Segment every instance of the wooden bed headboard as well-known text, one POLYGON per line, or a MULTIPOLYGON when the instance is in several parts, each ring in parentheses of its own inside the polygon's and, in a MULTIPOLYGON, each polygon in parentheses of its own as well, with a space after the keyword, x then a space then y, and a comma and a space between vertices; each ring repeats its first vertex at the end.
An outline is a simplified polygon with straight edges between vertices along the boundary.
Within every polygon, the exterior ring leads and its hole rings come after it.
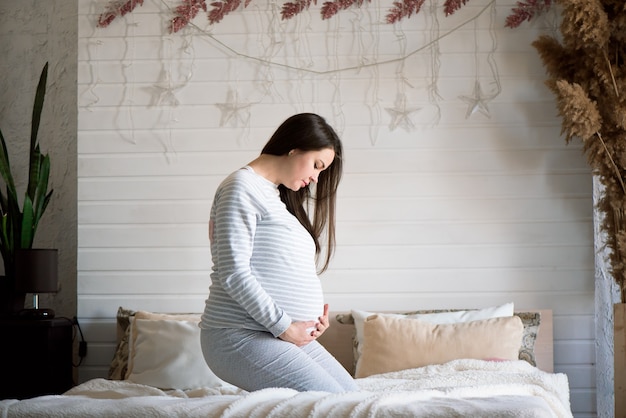
MULTIPOLYGON (((336 319, 337 314, 348 312, 332 312, 329 314, 330 320, 330 327, 318 340, 353 376, 354 374, 354 362, 352 341, 354 333, 354 325, 341 324, 336 319)), ((534 349, 535 356, 538 368, 547 372, 553 372, 553 319, 551 310, 538 310, 541 314, 541 320, 537 337, 534 349)))

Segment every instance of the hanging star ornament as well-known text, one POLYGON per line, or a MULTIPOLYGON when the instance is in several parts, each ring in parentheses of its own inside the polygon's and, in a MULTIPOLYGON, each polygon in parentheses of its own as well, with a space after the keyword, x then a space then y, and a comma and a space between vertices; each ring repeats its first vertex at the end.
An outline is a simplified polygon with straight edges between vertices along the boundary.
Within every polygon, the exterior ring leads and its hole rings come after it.
POLYGON ((237 92, 229 88, 227 95, 226 103, 216 103, 216 105, 221 111, 220 127, 224 127, 229 122, 231 127, 238 127, 240 122, 245 126, 249 123, 250 115, 249 109, 252 103, 239 102, 237 92))
POLYGON ((466 114, 466 119, 477 112, 481 113, 489 118, 491 117, 488 105, 487 103, 495 98, 495 95, 485 95, 482 90, 479 80, 476 79, 472 96, 458 96, 462 101, 468 104, 468 108, 466 114))
POLYGON ((406 103, 406 96, 403 94, 398 94, 394 108, 385 108, 391 117, 391 121, 389 127, 390 131, 394 131, 397 127, 401 127, 407 132, 414 130, 415 126, 409 115, 422 109, 419 107, 415 107, 407 108, 406 103))
POLYGON ((176 98, 175 93, 187 85, 187 79, 184 83, 172 84, 171 76, 169 71, 163 70, 160 76, 160 81, 147 88, 153 93, 152 106, 167 104, 171 106, 178 106, 181 102, 176 98))

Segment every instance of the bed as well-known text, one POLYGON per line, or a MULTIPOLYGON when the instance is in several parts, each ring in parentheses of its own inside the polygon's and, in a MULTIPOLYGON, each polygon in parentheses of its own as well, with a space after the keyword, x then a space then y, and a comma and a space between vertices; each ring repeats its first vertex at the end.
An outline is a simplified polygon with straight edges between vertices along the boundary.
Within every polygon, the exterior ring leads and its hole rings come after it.
POLYGON ((468 416, 493 417, 572 417, 567 376, 552 371, 552 311, 514 312, 512 303, 494 307, 467 310, 419 311, 396 313, 359 311, 335 312, 330 315, 332 325, 319 340, 355 378, 360 390, 346 393, 300 392, 283 388, 271 388, 248 393, 220 380, 203 363, 198 341, 198 315, 166 314, 120 309, 117 316, 118 344, 108 377, 93 379, 78 385, 62 395, 52 395, 23 400, 0 400, 0 416, 7 417, 271 417, 441 417, 468 416))

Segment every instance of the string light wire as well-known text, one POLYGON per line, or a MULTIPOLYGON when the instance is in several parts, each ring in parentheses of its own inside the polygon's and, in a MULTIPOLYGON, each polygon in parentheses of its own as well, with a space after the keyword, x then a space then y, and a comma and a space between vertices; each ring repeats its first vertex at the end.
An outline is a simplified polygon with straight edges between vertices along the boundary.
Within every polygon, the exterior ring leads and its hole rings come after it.
MULTIPOLYGON (((404 61, 454 33, 461 28, 470 23, 476 20, 486 12, 491 6, 495 5, 496 0, 490 0, 476 15, 460 23, 445 33, 436 38, 431 40, 422 46, 400 57, 386 60, 378 61, 339 68, 327 70, 318 70, 311 68, 300 67, 284 63, 277 62, 259 57, 255 57, 238 51, 219 39, 214 35, 190 21, 189 25, 193 26, 196 30, 225 50, 236 56, 250 60, 262 62, 268 65, 306 72, 319 75, 333 74, 333 73, 349 71, 356 71, 363 68, 395 63, 404 61)), ((165 5, 164 0, 159 0, 165 5)))

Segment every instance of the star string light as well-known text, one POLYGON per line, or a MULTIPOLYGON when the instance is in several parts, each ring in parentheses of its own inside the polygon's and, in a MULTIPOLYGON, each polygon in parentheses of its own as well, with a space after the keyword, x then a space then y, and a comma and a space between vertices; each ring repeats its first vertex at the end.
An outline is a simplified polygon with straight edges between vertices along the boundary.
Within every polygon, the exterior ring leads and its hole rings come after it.
POLYGON ((168 104, 171 106, 178 106, 180 103, 175 94, 179 90, 187 85, 188 79, 183 83, 174 84, 171 79, 171 75, 169 71, 161 70, 160 81, 147 88, 154 94, 152 106, 156 106, 164 104, 168 104))
POLYGON ((439 101, 443 100, 438 88, 441 65, 441 53, 439 40, 440 38, 440 23, 436 13, 436 7, 438 7, 436 0, 429 0, 429 10, 432 21, 430 29, 430 33, 432 42, 430 46, 430 76, 427 88, 430 103, 434 105, 436 113, 434 120, 435 126, 441 120, 441 106, 439 105, 439 101))
POLYGON ((414 130, 415 126, 409 115, 418 111, 421 110, 421 107, 407 107, 406 102, 406 96, 403 94, 398 94, 394 108, 384 108, 388 112, 392 119, 389 126, 390 131, 394 131, 396 128, 400 127, 407 132, 414 130))
MULTIPOLYGON (((438 24, 433 25, 433 37, 425 44, 408 53, 404 47, 399 57, 380 61, 375 53, 371 58, 364 54, 356 65, 341 66, 337 60, 335 67, 323 70, 312 68, 305 62, 305 66, 273 61, 274 53, 267 53, 263 57, 251 56, 232 48, 210 33, 205 29, 201 29, 192 22, 194 13, 202 11, 203 0, 180 0, 189 10, 189 18, 184 26, 191 26, 211 41, 222 47, 235 57, 247 59, 259 62, 264 70, 270 73, 259 79, 265 87, 265 94, 269 94, 274 86, 274 79, 270 71, 275 67, 316 75, 336 75, 346 71, 354 70, 358 72, 370 68, 376 75, 380 66, 384 64, 396 63, 402 68, 405 60, 425 49, 430 48, 434 58, 439 55, 438 40, 457 30, 470 22, 475 21, 491 6, 495 7, 495 0, 492 0, 474 16, 460 23, 444 34, 440 34, 438 24)), ((230 91, 225 99, 224 103, 213 103, 221 112, 220 126, 249 124, 251 103, 240 103, 236 93, 230 91)), ((407 107, 406 100, 403 96, 405 88, 399 87, 397 92, 401 99, 396 101, 394 107, 389 107, 384 110, 391 116, 388 126, 393 131, 399 127, 407 131, 415 129, 411 116, 422 108, 418 107, 407 107)), ((186 85, 189 79, 183 84, 173 84, 169 73, 165 72, 163 80, 148 88, 155 96, 153 100, 154 104, 169 103, 173 108, 180 103, 175 94, 186 85)), ((440 97, 437 87, 440 62, 434 60, 429 88, 429 97, 435 105, 440 97)), ((379 122, 382 109, 377 93, 373 92, 371 109, 373 114, 378 116, 379 122)), ((469 114, 479 112, 480 104, 484 103, 487 112, 486 101, 490 101, 494 97, 487 97, 482 94, 484 102, 478 102, 479 106, 473 109, 469 114)), ((436 0, 430 0, 431 12, 435 13, 436 0)), ((456 4, 460 5, 464 4, 464 0, 456 0, 456 4)), ((273 9, 268 11, 276 19, 276 15, 273 9)), ((174 10, 168 4, 169 11, 174 10)), ((403 30, 400 26, 395 30, 403 30)), ((278 92, 274 88, 273 95, 278 92)), ((164 0, 159 1, 165 5, 164 0)), ((340 108, 335 110, 341 112, 340 108)))
POLYGON ((458 96, 461 100, 468 104, 468 108, 466 114, 466 119, 477 112, 481 113, 489 118, 491 117, 488 105, 488 102, 492 100, 496 97, 493 95, 485 95, 482 90, 480 83, 480 81, 476 78, 473 92, 471 96, 458 96))
MULTIPOLYGON (((391 117, 389 128, 392 132, 398 127, 402 127, 407 133, 416 128, 409 116, 409 115, 421 109, 418 107, 408 108, 406 101, 406 86, 413 87, 405 74, 405 61, 399 61, 396 70, 396 83, 398 86, 396 93, 395 107, 385 109, 391 117)), ((401 56, 406 54, 407 38, 402 28, 396 27, 394 32, 398 42, 401 56)))
POLYGON ((232 89, 229 89, 225 103, 216 103, 215 105, 221 110, 220 128, 228 124, 233 127, 238 127, 241 122, 245 127, 249 123, 250 115, 249 109, 252 104, 244 102, 239 102, 237 92, 232 89))
POLYGON ((467 119, 476 113, 480 113, 489 118, 491 117, 488 105, 488 103, 500 94, 501 87, 496 63, 493 56, 497 48, 497 44, 494 32, 495 13, 496 15, 495 3, 492 3, 490 17, 490 33, 492 40, 492 46, 487 61, 491 71, 496 87, 495 92, 490 94, 483 92, 479 78, 478 51, 479 50, 477 38, 477 21, 474 19, 474 40, 475 46, 474 50, 475 70, 475 80, 472 95, 468 96, 464 95, 458 97, 464 102, 468 104, 468 108, 465 117, 467 119))

